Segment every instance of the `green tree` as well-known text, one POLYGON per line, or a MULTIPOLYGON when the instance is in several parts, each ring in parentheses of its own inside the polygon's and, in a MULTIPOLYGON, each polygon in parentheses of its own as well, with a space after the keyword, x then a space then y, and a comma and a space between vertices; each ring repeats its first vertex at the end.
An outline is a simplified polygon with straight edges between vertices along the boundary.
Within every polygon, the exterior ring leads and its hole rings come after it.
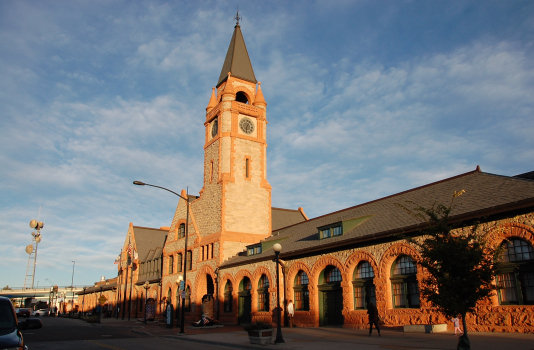
POLYGON ((431 208, 426 208, 411 202, 407 202, 415 207, 410 209, 402 205, 398 205, 426 224, 426 228, 422 231, 423 236, 419 239, 412 237, 408 238, 409 241, 419 247, 420 253, 417 263, 428 271, 428 275, 424 279, 420 288, 421 295, 448 318, 461 316, 464 334, 459 340, 458 349, 470 349, 470 344, 467 333, 466 320, 466 313, 474 313, 477 302, 492 295, 496 288, 493 282, 499 262, 500 248, 494 249, 488 244, 487 233, 481 232, 477 225, 451 224, 450 216, 454 200, 466 191, 454 192, 454 194, 449 206, 435 203, 431 208))

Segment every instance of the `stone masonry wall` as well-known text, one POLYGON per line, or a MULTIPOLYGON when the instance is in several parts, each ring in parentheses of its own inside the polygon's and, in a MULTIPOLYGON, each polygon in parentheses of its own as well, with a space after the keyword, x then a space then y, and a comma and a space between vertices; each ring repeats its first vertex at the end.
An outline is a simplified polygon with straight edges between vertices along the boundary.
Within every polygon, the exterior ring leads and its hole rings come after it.
MULTIPOLYGON (((300 270, 305 271, 309 278, 310 304, 310 311, 296 311, 294 321, 299 327, 319 327, 319 296, 318 287, 320 274, 328 266, 337 266, 342 273, 343 307, 344 327, 355 328, 368 328, 366 310, 354 310, 354 293, 352 283, 354 271, 359 263, 364 260, 370 263, 374 270, 377 306, 386 326, 399 326, 413 324, 426 324, 447 323, 452 331, 451 322, 433 308, 425 300, 421 300, 420 308, 392 308, 390 272, 395 259, 400 255, 419 256, 416 248, 404 240, 398 240, 393 242, 366 246, 361 248, 342 250, 333 253, 317 255, 296 260, 288 260, 284 262, 284 291, 281 296, 282 300, 294 299, 293 294, 294 280, 300 270)), ((466 320, 469 331, 519 332, 534 333, 534 305, 499 305, 497 295, 480 302, 474 314, 469 314, 466 320)), ((272 295, 271 310, 276 304, 275 266, 271 261, 220 270, 221 280, 219 285, 221 296, 227 281, 231 282, 234 289, 233 295, 234 299, 233 312, 222 316, 226 322, 237 322, 237 295, 239 284, 245 275, 252 281, 252 311, 253 319, 269 320, 268 313, 257 312, 257 283, 262 273, 268 273, 274 295, 272 295)), ((489 232, 490 244, 499 245, 507 238, 518 237, 534 245, 534 214, 530 213, 480 225, 479 229, 489 232)), ((417 278, 420 282, 424 276, 422 269, 418 267, 417 278)))

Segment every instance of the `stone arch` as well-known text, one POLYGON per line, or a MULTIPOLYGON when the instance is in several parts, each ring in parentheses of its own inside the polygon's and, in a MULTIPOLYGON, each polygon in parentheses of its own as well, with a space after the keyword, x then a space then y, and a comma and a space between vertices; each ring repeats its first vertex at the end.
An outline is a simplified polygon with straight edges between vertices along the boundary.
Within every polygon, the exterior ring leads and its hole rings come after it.
MULTIPOLYGON (((505 240, 512 238, 518 238, 523 240, 527 242, 534 247, 534 228, 530 226, 524 224, 511 222, 506 222, 490 230, 489 234, 489 238, 491 241, 494 248, 495 248, 503 244, 505 240)), ((489 302, 494 306, 499 306, 499 299, 497 293, 493 293, 489 298, 489 302)), ((492 283, 497 284, 496 278, 492 283)))
POLYGON ((232 300, 232 314, 236 314, 237 300, 237 291, 238 285, 236 288, 236 283, 234 277, 230 273, 226 273, 220 278, 218 296, 219 294, 219 310, 224 310, 224 296, 226 284, 230 282, 232 286, 232 294, 231 292, 232 300))
MULTIPOLYGON (((292 296, 293 294, 294 281, 297 274, 302 269, 308 276, 309 281, 311 281, 311 277, 312 271, 309 266, 304 263, 300 261, 295 261, 289 268, 286 273, 286 295, 292 296)), ((289 299, 293 300, 293 297, 289 297, 289 299)), ((309 288, 312 286, 310 282, 309 288)), ((311 291, 310 293, 310 299, 311 297, 311 291)), ((311 304, 310 307, 311 309, 311 304)))
POLYGON ((307 274, 309 283, 308 286, 309 295, 308 296, 308 303, 309 311, 299 311, 300 319, 295 319, 296 322, 302 322, 302 324, 312 324, 316 321, 312 315, 313 315, 315 308, 314 300, 317 299, 317 286, 312 285, 311 281, 312 269, 306 264, 301 261, 295 261, 287 270, 285 274, 286 287, 285 292, 287 299, 284 304, 284 310, 289 300, 293 301, 296 306, 294 290, 295 284, 295 279, 298 272, 302 270, 307 274))
POLYGON ((203 295, 205 294, 207 286, 207 282, 205 278, 204 279, 205 275, 209 275, 215 283, 217 277, 213 268, 209 265, 203 265, 197 273, 196 272, 195 289, 196 297, 199 297, 199 300, 201 300, 203 295))
POLYGON ((320 295, 318 286, 319 284, 319 278, 324 269, 329 266, 337 267, 340 270, 342 278, 341 287, 343 291, 343 308, 342 313, 345 314, 348 310, 348 301, 347 299, 349 294, 347 293, 349 286, 345 267, 340 260, 332 256, 323 256, 314 263, 309 276, 308 274, 309 281, 308 290, 309 288, 310 299, 309 301, 310 311, 317 310, 315 313, 315 326, 319 326, 320 322, 320 295))
POLYGON ((275 277, 273 278, 269 270, 264 266, 259 266, 254 272, 251 280, 252 286, 252 290, 256 292, 252 294, 252 308, 254 311, 258 311, 258 302, 259 294, 257 293, 259 281, 262 275, 266 275, 269 282, 269 288, 268 288, 270 308, 272 309, 274 304, 272 302, 272 296, 275 295, 276 291, 275 277))
POLYGON ((225 273, 220 279, 219 286, 219 292, 218 290, 219 295, 223 295, 224 293, 225 287, 228 281, 231 283, 234 290, 233 291, 232 296, 234 296, 235 290, 235 281, 234 277, 230 274, 229 273, 225 273))
POLYGON ((269 280, 270 287, 271 286, 273 286, 274 282, 275 282, 272 277, 270 272, 267 268, 263 266, 259 266, 254 272, 253 274, 253 278, 251 278, 252 285, 253 289, 256 288, 257 290, 257 286, 259 282, 260 277, 264 274, 266 275, 269 280))
MULTIPOLYGON (((252 283, 254 279, 253 276, 253 275, 250 271, 245 269, 240 269, 236 274, 234 278, 235 283, 234 285, 234 289, 238 289, 240 283, 244 277, 248 277, 252 283)), ((253 287, 251 292, 255 291, 253 287)))
MULTIPOLYGON (((347 274, 348 289, 350 290, 349 297, 346 299, 347 303, 348 310, 354 310, 354 288, 351 288, 350 284, 353 280, 354 272, 360 262, 366 261, 372 266, 375 277, 374 280, 375 281, 379 280, 381 276, 380 270, 376 261, 376 260, 372 254, 364 250, 358 250, 349 256, 349 257, 345 263, 345 267, 347 274)), ((376 290, 376 281, 375 284, 375 293, 379 293, 376 290)))
MULTIPOLYGON (((206 275, 209 275, 211 278, 214 285, 217 278, 213 268, 209 265, 204 264, 198 271, 195 276, 195 280, 194 284, 195 288, 191 287, 191 304, 197 305, 201 305, 202 301, 202 297, 206 294, 207 288, 207 284, 206 275)), ((200 317, 202 311, 201 308, 195 308, 196 313, 198 313, 198 317, 200 317)), ((215 289, 215 285, 213 286, 215 289)))
POLYGON ((171 302, 172 304, 173 288, 173 283, 169 282, 167 282, 164 287, 163 290, 163 297, 161 298, 165 299, 165 306, 169 301, 167 300, 168 294, 169 289, 171 292, 171 302))
POLYGON ((241 93, 246 97, 248 101, 247 105, 252 105, 255 99, 254 93, 250 90, 249 90, 248 86, 233 86, 235 93, 235 97, 237 102, 237 96, 240 92, 241 93))
POLYGON ((522 224, 518 223, 505 223, 495 228, 490 231, 490 236, 496 247, 503 243, 504 240, 509 238, 514 237, 520 238, 528 242, 532 245, 534 245, 534 228, 527 225, 522 224))
MULTIPOLYGON (((414 246, 403 242, 401 243, 396 243, 391 246, 385 251, 379 264, 379 268, 376 272, 380 274, 380 278, 375 278, 375 283, 377 304, 377 308, 384 310, 393 308, 392 301, 392 295, 390 281, 392 265, 399 256, 404 255, 411 257, 416 262, 421 256, 414 246), (380 302, 377 300, 386 300, 380 302)), ((421 266, 417 264, 417 279, 420 285, 424 276, 423 271, 421 266)), ((423 307, 426 302, 425 300, 421 299, 421 307, 423 307)))
POLYGON ((345 267, 340 260, 332 256, 324 256, 317 260, 314 264, 312 268, 312 274, 308 276, 311 284, 315 286, 319 284, 319 278, 320 274, 327 266, 331 265, 337 267, 340 271, 344 282, 346 282, 347 277, 346 274, 345 267))

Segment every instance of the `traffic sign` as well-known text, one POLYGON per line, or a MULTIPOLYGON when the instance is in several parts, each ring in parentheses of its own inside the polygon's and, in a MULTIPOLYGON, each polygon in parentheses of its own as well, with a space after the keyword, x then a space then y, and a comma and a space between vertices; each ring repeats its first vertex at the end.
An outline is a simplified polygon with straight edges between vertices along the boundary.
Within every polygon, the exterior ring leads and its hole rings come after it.
POLYGON ((100 296, 98 300, 101 305, 103 305, 107 302, 107 298, 103 295, 101 296, 100 296))

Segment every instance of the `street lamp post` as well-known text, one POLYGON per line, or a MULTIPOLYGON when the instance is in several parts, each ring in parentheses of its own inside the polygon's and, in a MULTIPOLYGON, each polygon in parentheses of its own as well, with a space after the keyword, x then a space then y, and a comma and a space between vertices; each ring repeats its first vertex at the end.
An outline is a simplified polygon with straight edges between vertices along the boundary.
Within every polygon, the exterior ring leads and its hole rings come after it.
POLYGON ((142 186, 149 186, 159 188, 165 190, 174 194, 181 198, 185 201, 186 205, 186 217, 185 238, 185 242, 184 249, 185 253, 184 255, 185 259, 183 259, 183 270, 184 290, 181 296, 182 301, 181 305, 180 330, 180 334, 185 334, 184 328, 185 320, 185 297, 186 297, 185 293, 187 286, 187 276, 186 278, 187 268, 188 252, 187 248, 188 238, 188 227, 189 213, 190 207, 188 199, 173 191, 166 188, 154 185, 144 183, 140 181, 134 181, 132 184, 142 186))
POLYGON ((276 274, 277 296, 277 333, 275 341, 275 343, 283 343, 285 342, 282 335, 281 326, 281 313, 280 302, 279 279, 279 255, 282 249, 282 246, 278 243, 277 243, 273 245, 273 249, 275 253, 276 265, 276 274))
POLYGON ((74 296, 73 279, 74 275, 75 261, 71 261, 73 262, 73 267, 71 283, 72 302, 71 313, 74 313, 74 296))
MULTIPOLYGON (((178 297, 180 295, 182 280, 183 282, 183 277, 184 276, 180 275, 177 277, 176 284, 178 285, 176 294, 177 294, 178 297)), ((181 309, 179 303, 178 304, 175 311, 175 312, 177 316, 179 311, 181 314, 181 309)), ((181 326, 181 321, 176 315, 176 318, 180 324, 181 326)))
POLYGON ((148 294, 149 282, 147 281, 146 280, 143 286, 145 290, 145 302, 144 319, 143 323, 146 324, 147 322, 147 304, 148 294))

